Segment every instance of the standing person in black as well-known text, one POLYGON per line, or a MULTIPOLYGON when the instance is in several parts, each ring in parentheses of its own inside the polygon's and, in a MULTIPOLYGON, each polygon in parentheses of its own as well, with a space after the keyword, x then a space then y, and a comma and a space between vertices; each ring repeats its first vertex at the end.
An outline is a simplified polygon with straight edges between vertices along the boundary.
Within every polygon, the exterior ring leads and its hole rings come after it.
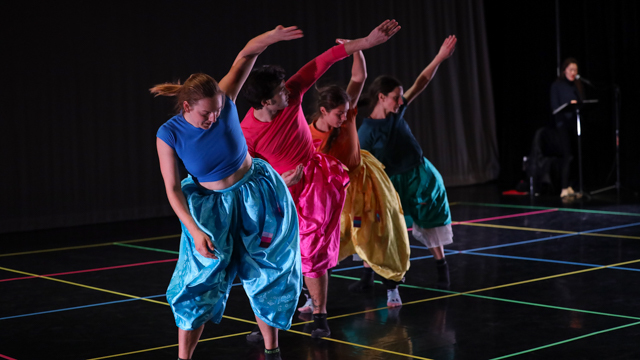
MULTIPOLYGON (((556 143, 558 155, 562 156, 561 185, 562 189, 561 198, 579 197, 581 194, 576 194, 570 185, 571 162, 573 158, 572 144, 572 140, 577 131, 576 128, 577 121, 575 112, 571 110, 561 111, 554 115, 554 121, 557 132, 556 143)), ((584 98, 584 91, 581 81, 576 78, 578 74, 578 69, 577 60, 573 58, 567 58, 563 63, 561 68, 562 70, 557 80, 551 85, 550 94, 551 111, 553 111, 563 104, 569 103, 574 104, 581 102, 584 98)))

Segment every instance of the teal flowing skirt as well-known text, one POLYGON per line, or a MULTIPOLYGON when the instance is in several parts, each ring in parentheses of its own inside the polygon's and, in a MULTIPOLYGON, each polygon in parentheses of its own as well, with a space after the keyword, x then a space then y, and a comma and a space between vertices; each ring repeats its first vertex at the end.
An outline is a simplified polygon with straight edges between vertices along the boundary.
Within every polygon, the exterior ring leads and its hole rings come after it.
POLYGON ((390 176, 390 179, 399 195, 404 212, 407 226, 411 226, 414 223, 423 228, 434 228, 446 225, 451 223, 451 215, 445 187, 442 177, 436 168, 425 158, 423 158, 423 163, 412 169, 400 174, 390 176))

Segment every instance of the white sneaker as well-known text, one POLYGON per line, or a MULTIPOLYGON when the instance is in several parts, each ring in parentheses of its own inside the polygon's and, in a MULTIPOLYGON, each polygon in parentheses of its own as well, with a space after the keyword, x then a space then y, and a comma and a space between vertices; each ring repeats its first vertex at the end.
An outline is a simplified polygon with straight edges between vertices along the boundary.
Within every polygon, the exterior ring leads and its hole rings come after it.
POLYGON ((312 299, 309 296, 303 306, 298 308, 297 310, 302 313, 313 313, 314 309, 314 307, 312 299))
POLYGON ((399 293, 398 288, 396 288, 392 290, 387 290, 387 306, 390 307, 398 307, 402 306, 402 302, 399 293))

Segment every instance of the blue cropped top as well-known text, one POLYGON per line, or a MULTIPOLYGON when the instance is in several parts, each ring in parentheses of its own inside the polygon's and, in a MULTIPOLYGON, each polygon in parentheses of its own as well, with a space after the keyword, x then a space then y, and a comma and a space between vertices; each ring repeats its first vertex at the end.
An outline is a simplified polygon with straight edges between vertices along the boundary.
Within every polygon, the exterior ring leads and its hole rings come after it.
POLYGON ((242 132, 236 106, 230 98, 225 97, 225 104, 217 121, 213 123, 209 129, 203 129, 195 127, 188 122, 182 114, 177 114, 161 126, 157 133, 157 137, 175 150, 188 172, 200 182, 208 182, 221 180, 235 173, 241 166, 247 154, 248 148, 242 132))

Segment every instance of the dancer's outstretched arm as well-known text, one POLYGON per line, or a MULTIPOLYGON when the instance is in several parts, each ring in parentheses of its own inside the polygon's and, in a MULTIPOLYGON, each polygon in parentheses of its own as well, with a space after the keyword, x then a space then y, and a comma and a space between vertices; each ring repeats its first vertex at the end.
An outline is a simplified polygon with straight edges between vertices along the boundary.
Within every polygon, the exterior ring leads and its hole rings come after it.
MULTIPOLYGON (((352 109, 356 106, 363 89, 365 81, 367 77, 366 64, 364 56, 361 50, 353 54, 353 61, 351 78, 346 91, 350 98, 350 109, 352 109)), ((344 39, 338 39, 335 41, 339 44, 345 44, 351 41, 350 40, 344 39)))
POLYGON ((445 39, 438 53, 431 63, 425 68, 417 78, 412 86, 403 94, 407 105, 413 101, 413 99, 425 89, 435 74, 440 64, 453 54, 457 40, 456 35, 451 35, 445 39))
POLYGON ((268 46, 280 41, 286 41, 301 38, 303 35, 302 31, 295 26, 285 27, 279 25, 274 29, 264 33, 250 40, 238 55, 228 73, 219 83, 220 88, 235 102, 238 94, 254 65, 257 58, 268 46))
POLYGON ((359 51, 353 54, 352 76, 349 83, 347 87, 347 93, 350 98, 350 108, 353 109, 357 104, 360 96, 364 87, 364 84, 367 77, 366 64, 364 55, 362 51, 359 51))
MULTIPOLYGON (((338 46, 334 46, 309 62, 305 65, 286 82, 287 88, 291 92, 290 99, 301 100, 301 96, 336 62, 344 58, 344 54, 338 46)), ((344 43, 344 50, 347 56, 383 43, 385 42, 401 29, 396 20, 386 20, 372 31, 367 37, 361 38, 344 43)))
POLYGON ((345 50, 349 56, 350 55, 360 51, 368 49, 381 44, 385 42, 398 32, 401 28, 395 20, 386 20, 370 32, 367 37, 361 38, 345 43, 345 50))

